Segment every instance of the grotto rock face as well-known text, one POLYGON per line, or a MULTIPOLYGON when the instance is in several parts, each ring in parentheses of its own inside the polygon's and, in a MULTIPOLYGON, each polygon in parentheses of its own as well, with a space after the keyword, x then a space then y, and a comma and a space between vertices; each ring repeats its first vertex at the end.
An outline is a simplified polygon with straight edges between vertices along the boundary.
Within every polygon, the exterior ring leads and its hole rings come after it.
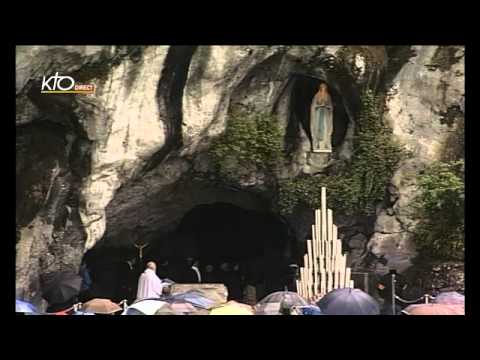
POLYGON ((387 190, 389 197, 389 206, 379 211, 375 226, 375 232, 368 244, 369 249, 377 255, 385 254, 389 262, 383 271, 391 266, 402 272, 412 265, 411 259, 416 255, 411 232, 415 225, 412 219, 410 204, 416 193, 416 176, 425 166, 436 160, 453 160, 461 154, 451 154, 452 149, 461 144, 459 151, 463 151, 463 133, 464 113, 464 47, 417 46, 412 48, 415 55, 404 65, 390 84, 385 117, 389 122, 395 138, 413 153, 413 157, 404 161, 394 175, 387 190))
MULTIPOLYGON (((102 239, 110 245, 128 244, 131 239, 121 237, 122 232, 140 226, 144 235, 174 228, 192 207, 205 203, 226 202, 254 210, 272 210, 276 194, 268 187, 265 173, 239 179, 237 184, 221 184, 215 179, 208 150, 213 140, 225 130, 228 116, 234 107, 276 114, 284 136, 284 147, 289 156, 279 170, 279 178, 321 173, 328 164, 328 160, 311 158, 309 131, 302 112, 310 107, 312 93, 301 89, 315 88, 320 80, 326 81, 332 90, 333 100, 341 116, 342 130, 334 134, 332 159, 350 159, 361 91, 367 87, 381 89, 390 60, 384 46, 49 46, 17 47, 16 103, 17 107, 17 291, 26 298, 34 298, 41 290, 40 275, 67 267, 78 269, 82 254, 102 239), (77 82, 96 85, 94 96, 40 94, 41 78, 57 72, 76 78, 77 82)), ((440 157, 447 139, 455 130, 463 111, 463 61, 461 49, 453 53, 435 46, 414 48, 416 55, 398 66, 392 81, 387 115, 396 137, 414 152, 414 159, 404 164, 395 175, 389 188, 391 203, 380 209, 375 227, 370 219, 343 219, 339 227, 345 246, 354 250, 358 259, 364 254, 367 239, 375 232, 368 245, 375 254, 414 256, 407 229, 410 224, 407 206, 415 187, 411 175, 423 164, 440 157)), ((303 241, 311 224, 307 212, 290 217, 298 238, 303 241)))

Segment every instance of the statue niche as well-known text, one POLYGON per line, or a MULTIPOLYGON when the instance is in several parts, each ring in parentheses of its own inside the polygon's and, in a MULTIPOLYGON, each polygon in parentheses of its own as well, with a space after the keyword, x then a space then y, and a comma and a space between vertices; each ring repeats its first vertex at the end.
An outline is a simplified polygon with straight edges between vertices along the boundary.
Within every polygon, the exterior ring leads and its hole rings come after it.
POLYGON ((326 83, 321 83, 318 91, 315 95, 311 104, 310 117, 310 125, 312 145, 312 152, 332 152, 331 138, 333 131, 333 107, 330 95, 326 83))

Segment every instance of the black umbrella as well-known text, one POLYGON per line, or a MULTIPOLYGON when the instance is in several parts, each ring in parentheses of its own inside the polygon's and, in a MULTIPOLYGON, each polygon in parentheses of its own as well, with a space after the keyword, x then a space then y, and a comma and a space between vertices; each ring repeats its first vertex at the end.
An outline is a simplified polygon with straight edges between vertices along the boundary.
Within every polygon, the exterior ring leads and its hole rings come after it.
POLYGON ((82 278, 77 274, 71 271, 63 271, 61 272, 52 273, 42 277, 43 287, 42 297, 51 304, 62 304, 67 302, 79 294, 82 282, 82 278))
POLYGON ((380 315, 380 309, 379 305, 375 299, 366 293, 359 289, 346 288, 336 289, 325 295, 317 304, 325 315, 380 315))

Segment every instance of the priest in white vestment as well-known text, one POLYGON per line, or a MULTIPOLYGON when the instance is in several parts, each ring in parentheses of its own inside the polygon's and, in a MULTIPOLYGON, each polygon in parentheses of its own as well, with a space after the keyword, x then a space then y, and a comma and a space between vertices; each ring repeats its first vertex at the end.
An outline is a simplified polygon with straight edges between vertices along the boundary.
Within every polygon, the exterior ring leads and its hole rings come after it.
POLYGON ((155 262, 148 262, 146 266, 146 270, 142 273, 139 279, 138 285, 137 296, 137 301, 142 299, 149 298, 159 298, 162 294, 163 287, 164 285, 161 280, 156 274, 156 266, 155 262))

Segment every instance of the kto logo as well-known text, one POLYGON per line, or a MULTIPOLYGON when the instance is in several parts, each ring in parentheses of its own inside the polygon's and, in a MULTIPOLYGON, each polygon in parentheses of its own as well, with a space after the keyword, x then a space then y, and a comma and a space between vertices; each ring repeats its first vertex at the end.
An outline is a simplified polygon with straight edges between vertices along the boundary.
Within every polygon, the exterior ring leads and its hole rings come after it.
POLYGON ((69 76, 60 76, 57 71, 54 76, 51 76, 47 79, 45 75, 42 82, 41 93, 56 94, 64 94, 68 93, 75 94, 93 94, 95 89, 93 84, 76 84, 74 79, 69 76))

